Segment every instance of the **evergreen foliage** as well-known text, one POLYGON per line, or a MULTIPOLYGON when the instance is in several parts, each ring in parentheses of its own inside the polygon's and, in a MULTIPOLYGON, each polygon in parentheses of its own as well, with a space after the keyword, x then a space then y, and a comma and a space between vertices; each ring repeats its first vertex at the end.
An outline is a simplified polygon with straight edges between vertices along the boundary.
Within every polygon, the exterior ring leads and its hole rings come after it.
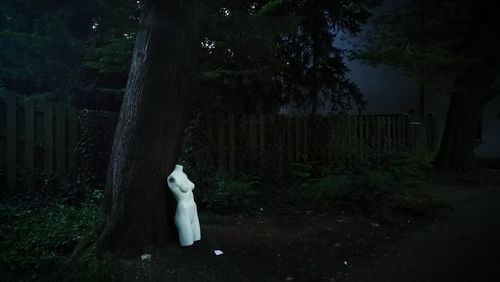
MULTIPOLYGON (((300 109, 316 111, 324 103, 328 109, 336 111, 363 105, 361 93, 355 84, 346 78, 347 68, 343 62, 343 51, 335 46, 335 39, 341 33, 357 33, 370 15, 369 9, 379 2, 375 0, 344 1, 308 0, 260 0, 256 1, 224 0, 184 1, 203 25, 201 46, 205 51, 199 65, 201 76, 193 79, 193 91, 197 93, 198 110, 254 113, 259 109, 266 113, 276 112, 283 104, 290 104, 300 109)), ((70 95, 80 107, 118 110, 127 79, 135 34, 138 28, 142 1, 118 0, 107 1, 95 0, 82 2, 68 1, 61 5, 49 0, 23 1, 6 0, 0 9, 0 35, 1 39, 0 63, 0 81, 9 91, 30 95, 42 93, 52 93, 52 99, 66 100, 70 95)))
POLYGON ((424 80, 428 83, 438 83, 444 80, 449 82, 447 91, 452 92, 462 89, 476 77, 467 76, 471 70, 481 71, 494 87, 492 75, 499 74, 495 67, 500 59, 498 52, 500 44, 496 29, 500 7, 495 1, 475 2, 458 0, 450 1, 425 1, 409 0, 373 18, 374 28, 367 36, 367 43, 353 52, 352 56, 372 65, 386 64, 407 72, 410 75, 420 80, 424 80))
POLYGON ((207 29, 207 40, 204 45, 208 56, 208 69, 204 72, 209 81, 205 88, 214 89, 219 108, 252 113, 259 107, 265 112, 276 112, 282 104, 291 105, 298 109, 316 112, 322 105, 332 111, 347 110, 354 106, 363 106, 362 95, 357 86, 346 77, 348 70, 343 61, 343 51, 335 46, 335 39, 341 33, 356 33, 360 31, 361 26, 370 16, 369 9, 377 5, 380 1, 299 1, 224 1, 223 9, 217 10, 218 16, 207 29), (247 105, 242 109, 241 104, 247 105))
POLYGON ((137 2, 124 0, 106 1, 94 0, 81 3, 76 1, 67 1, 61 4, 48 0, 37 0, 23 1, 5 0, 0 7, 0 83, 11 92, 26 95, 49 93, 52 100, 64 101, 75 97, 82 107, 103 102, 104 95, 98 96, 103 92, 119 93, 125 86, 133 39, 132 30, 136 30, 137 16, 137 2))

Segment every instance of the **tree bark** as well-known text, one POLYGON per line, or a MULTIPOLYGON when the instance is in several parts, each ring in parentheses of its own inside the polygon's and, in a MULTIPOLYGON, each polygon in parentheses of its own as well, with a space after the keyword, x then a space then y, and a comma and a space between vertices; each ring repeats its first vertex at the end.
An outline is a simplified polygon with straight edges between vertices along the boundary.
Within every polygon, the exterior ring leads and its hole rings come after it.
POLYGON ((480 122, 481 110, 481 105, 470 106, 473 104, 479 104, 467 93, 460 92, 452 95, 440 147, 435 159, 435 164, 438 169, 455 172, 472 172, 474 169, 473 158, 473 154, 475 134, 480 122))
POLYGON ((460 173, 472 173, 476 171, 473 152, 474 150, 476 137, 480 124, 483 106, 492 98, 496 96, 495 92, 491 87, 493 78, 486 74, 477 72, 474 74, 468 73, 469 84, 465 91, 458 91, 452 94, 450 101, 448 113, 442 137, 440 148, 435 158, 434 163, 436 168, 444 171, 460 173))
POLYGON ((132 63, 125 94, 115 135, 110 163, 108 168, 104 198, 106 225, 95 246, 100 251, 108 250, 125 254, 136 254, 151 246, 164 246, 175 238, 173 226, 173 209, 165 183, 166 176, 172 171, 178 159, 182 145, 184 126, 189 113, 191 94, 188 88, 188 83, 191 78, 196 42, 194 36, 192 20, 183 13, 178 0, 151 0, 143 2, 142 28, 137 34, 132 63))

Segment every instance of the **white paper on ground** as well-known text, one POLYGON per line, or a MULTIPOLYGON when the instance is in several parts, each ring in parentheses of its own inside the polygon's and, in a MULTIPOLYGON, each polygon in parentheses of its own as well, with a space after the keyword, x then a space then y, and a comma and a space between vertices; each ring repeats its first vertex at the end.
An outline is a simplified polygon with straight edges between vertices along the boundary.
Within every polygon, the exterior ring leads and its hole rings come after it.
POLYGON ((149 254, 143 254, 142 256, 141 254, 141 258, 144 262, 144 260, 150 260, 151 259, 151 255, 149 254))

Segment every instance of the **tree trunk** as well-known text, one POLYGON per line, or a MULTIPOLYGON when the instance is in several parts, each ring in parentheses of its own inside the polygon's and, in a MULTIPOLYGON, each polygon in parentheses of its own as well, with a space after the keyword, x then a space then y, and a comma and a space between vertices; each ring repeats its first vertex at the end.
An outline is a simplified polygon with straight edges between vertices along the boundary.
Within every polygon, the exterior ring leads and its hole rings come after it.
POLYGON ((474 169, 473 158, 474 140, 479 125, 481 113, 481 106, 472 95, 463 92, 459 92, 452 95, 440 147, 435 159, 435 164, 437 168, 448 171, 459 172, 472 172, 474 169))
POLYGON ((112 154, 108 169, 104 199, 106 218, 106 227, 96 243, 97 250, 109 250, 125 254, 137 254, 149 246, 163 246, 175 238, 173 230, 173 212, 165 180, 176 164, 181 149, 184 127, 190 109, 191 94, 188 88, 188 83, 191 78, 195 47, 195 42, 190 18, 183 14, 177 0, 151 0, 144 2, 141 30, 137 34, 132 63, 127 86, 114 139, 112 154))
POLYGON ((467 87, 468 91, 455 92, 452 96, 450 101, 448 113, 442 137, 440 148, 435 158, 435 167, 441 170, 460 173, 471 173, 475 172, 474 158, 473 153, 475 145, 476 135, 479 129, 482 111, 483 106, 492 98, 496 95, 491 87, 492 83, 492 79, 484 79, 485 74, 481 80, 477 75, 470 74, 473 87, 467 87))

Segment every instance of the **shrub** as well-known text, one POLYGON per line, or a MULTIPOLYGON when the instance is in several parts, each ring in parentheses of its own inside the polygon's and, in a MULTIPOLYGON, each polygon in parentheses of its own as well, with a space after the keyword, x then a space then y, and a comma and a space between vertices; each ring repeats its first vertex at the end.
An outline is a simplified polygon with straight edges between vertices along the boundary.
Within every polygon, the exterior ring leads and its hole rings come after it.
POLYGON ((353 189, 353 181, 352 176, 339 174, 337 175, 330 175, 323 178, 315 179, 308 181, 300 186, 300 195, 299 197, 306 201, 309 204, 315 205, 322 202, 326 202, 335 199, 341 199, 345 197, 350 194, 353 189))
POLYGON ((296 188, 294 197, 299 203, 314 207, 332 206, 340 202, 353 204, 365 211, 376 214, 387 214, 389 210, 396 210, 421 215, 433 215, 438 205, 425 191, 426 185, 421 176, 424 170, 430 167, 431 158, 427 155, 412 155, 409 154, 390 159, 386 165, 375 169, 365 168, 355 173, 351 173, 344 171, 333 173, 324 177, 306 179, 296 188))
POLYGON ((206 205, 207 208, 216 211, 241 211, 242 209, 249 208, 255 201, 259 194, 259 187, 261 184, 261 178, 248 176, 243 175, 241 178, 234 180, 220 177, 216 178, 212 186, 213 190, 208 193, 208 197, 202 200, 206 205))

